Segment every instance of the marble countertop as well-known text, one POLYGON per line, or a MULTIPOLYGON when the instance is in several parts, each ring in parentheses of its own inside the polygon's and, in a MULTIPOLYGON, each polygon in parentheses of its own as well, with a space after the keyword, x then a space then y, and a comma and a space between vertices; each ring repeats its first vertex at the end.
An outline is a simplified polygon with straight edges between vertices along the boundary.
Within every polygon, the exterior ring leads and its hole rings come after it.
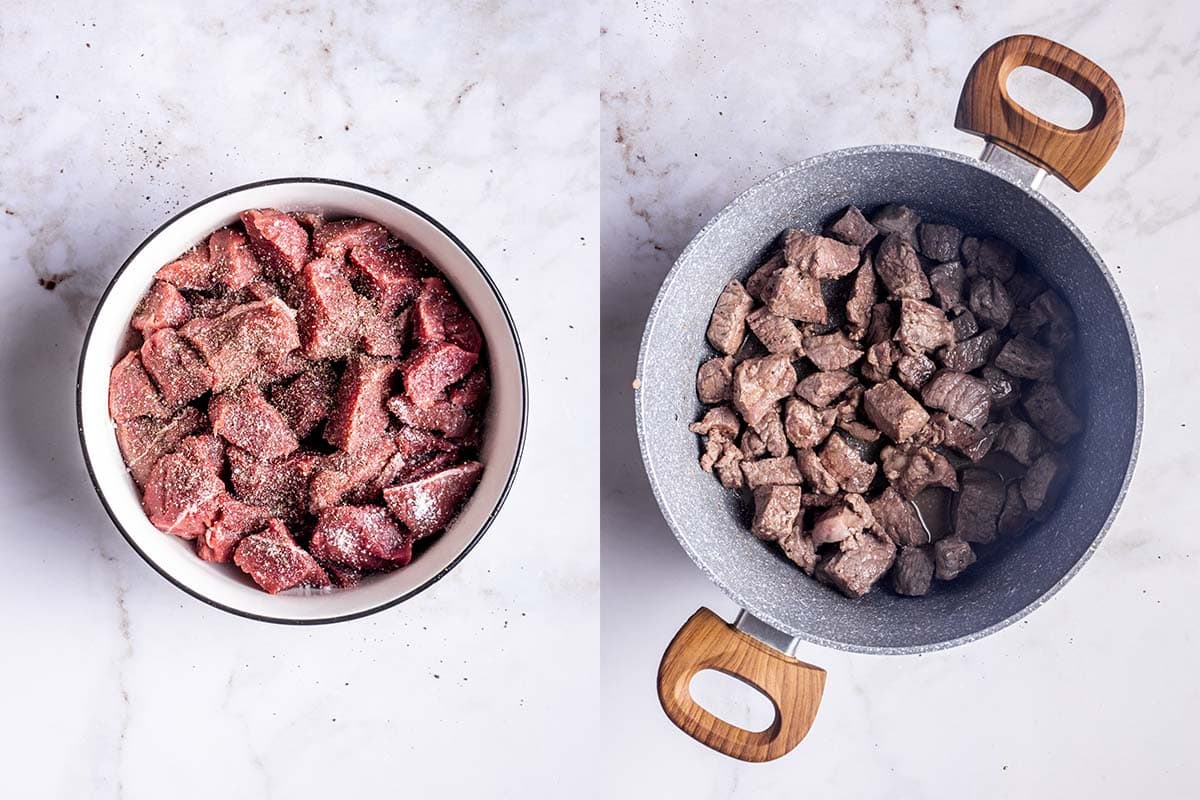
POLYGON ((267 3, 39 3, 17 0, 0 15, 0 474, 0 544, 6 576, 0 586, 4 726, 0 738, 6 797, 163 798, 354 796, 392 787, 410 796, 550 796, 571 786, 592 797, 591 721, 596 718, 598 669, 598 311, 595 297, 599 238, 596 71, 588 52, 598 36, 596 19, 550 3, 536 10, 487 4, 267 3), (462 237, 494 276, 516 319, 529 365, 532 410, 524 463, 501 517, 470 555, 441 582, 397 608, 355 622, 315 628, 276 627, 232 617, 189 598, 154 573, 121 539, 90 490, 75 431, 74 379, 84 329, 100 292, 130 251, 173 212, 224 188, 258 179, 299 174, 338 177, 379 187, 421 206, 462 237))
MULTIPOLYGON (((641 2, 602 12, 602 380, 602 556, 603 693, 609 763, 624 765, 611 774, 611 796, 725 798, 804 796, 851 798, 1185 796, 1195 781, 1192 729, 1200 700, 1195 673, 1200 639, 1191 626, 1200 546, 1190 523, 1200 506, 1191 481, 1200 469, 1193 398, 1200 382, 1186 323, 1195 313, 1200 287, 1190 244, 1200 212, 1200 167, 1194 155, 1200 98, 1193 85, 1200 14, 1188 3, 883 2, 837 4, 641 2), (728 200, 775 170, 817 153, 860 144, 906 141, 977 155, 982 145, 951 125, 962 81, 975 58, 995 40, 1022 31, 1061 40, 1105 66, 1117 79, 1129 109, 1124 138, 1108 167, 1079 195, 1049 178, 1042 190, 1076 222, 1108 261, 1136 322, 1145 373, 1145 426, 1139 465, 1121 514, 1097 554, 1065 589, 1021 623, 967 646, 921 656, 867 657, 802 644, 797 656, 829 670, 826 695, 814 729, 793 755, 765 765, 742 765, 702 748, 671 726, 658 707, 653 678, 663 650, 680 625, 702 604, 731 620, 738 610, 689 560, 664 523, 648 489, 634 437, 631 382, 642 328, 657 286, 685 244, 728 200)), ((740 714, 738 697, 712 686, 709 696, 740 714)))

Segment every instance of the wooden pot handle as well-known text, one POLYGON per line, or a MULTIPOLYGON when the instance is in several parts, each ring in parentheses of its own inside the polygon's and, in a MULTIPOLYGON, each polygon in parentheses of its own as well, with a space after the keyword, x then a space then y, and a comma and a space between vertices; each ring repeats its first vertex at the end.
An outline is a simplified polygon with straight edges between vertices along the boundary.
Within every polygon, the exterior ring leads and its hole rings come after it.
POLYGON ((701 743, 724 754, 743 761, 760 762, 775 759, 791 751, 805 736, 813 724, 823 691, 826 675, 824 670, 793 658, 736 629, 706 608, 701 608, 683 625, 666 650, 658 672, 658 693, 664 711, 675 725, 701 743), (720 719, 695 702, 690 691, 691 679, 703 669, 713 669, 739 679, 763 692, 774 704, 775 717, 771 725, 759 732, 748 731, 720 719))
POLYGON ((955 127, 980 135, 988 141, 1015 153, 1055 175, 1076 191, 1083 189, 1101 170, 1114 152, 1122 135, 1125 115, 1123 98, 1113 78, 1093 62, 1067 47, 1042 37, 1024 34, 1005 38, 988 48, 973 65, 965 81, 957 110, 955 127), (1007 81, 1012 71, 1021 66, 1034 67, 1062 79, 1086 95, 1092 103, 1093 112, 1089 123, 1076 130, 1066 129, 1039 117, 1014 102, 1007 91, 1007 81))

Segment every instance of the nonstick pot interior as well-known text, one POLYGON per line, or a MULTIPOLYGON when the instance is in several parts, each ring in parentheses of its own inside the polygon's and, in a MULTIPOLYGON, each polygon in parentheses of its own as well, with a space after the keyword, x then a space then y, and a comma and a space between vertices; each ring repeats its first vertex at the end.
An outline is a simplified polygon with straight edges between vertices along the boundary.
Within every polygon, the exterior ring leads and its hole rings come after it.
POLYGON ((986 164, 958 154, 911 146, 881 146, 838 151, 787 168, 742 195, 710 222, 685 250, 663 284, 646 328, 639 366, 638 423, 643 455, 654 493, 672 530, 698 565, 746 610, 788 634, 842 649, 876 652, 909 652, 951 646, 982 636, 1020 618, 1046 599, 1078 569, 1095 548, 1115 514, 1133 468, 1141 421, 1141 379, 1133 332, 1122 300, 1096 252, 1058 209, 986 164), (879 589, 860 600, 849 600, 802 574, 775 546, 758 541, 748 531, 745 502, 698 468, 699 441, 686 427, 703 412, 693 388, 697 366, 713 354, 704 337, 715 298, 731 276, 745 277, 761 262, 782 229, 790 226, 818 231, 831 215, 851 204, 866 208, 890 202, 906 203, 927 219, 956 224, 973 234, 998 236, 1020 248, 1029 263, 1070 302, 1078 318, 1076 354, 1059 376, 1065 392, 1087 419, 1087 429, 1072 447, 1073 477, 1051 517, 1020 536, 984 549, 978 562, 954 582, 938 583, 931 596, 907 599, 879 589))

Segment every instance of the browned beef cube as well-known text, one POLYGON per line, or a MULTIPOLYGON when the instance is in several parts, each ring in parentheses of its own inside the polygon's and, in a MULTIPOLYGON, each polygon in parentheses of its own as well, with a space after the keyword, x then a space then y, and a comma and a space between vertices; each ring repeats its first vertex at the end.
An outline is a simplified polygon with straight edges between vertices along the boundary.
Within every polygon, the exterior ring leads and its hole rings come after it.
MULTIPOLYGON (((745 459, 755 459, 764 456, 767 452, 767 448, 765 443, 753 429, 747 429, 743 434, 740 440, 740 449, 742 454, 745 459)), ((702 458, 702 466, 704 462, 704 458, 702 458)))
POLYGON ((146 335, 165 327, 178 327, 192 317, 191 305, 173 285, 157 279, 135 309, 131 322, 132 327, 146 335))
POLYGON ((978 240, 969 237, 962 245, 963 256, 968 267, 985 277, 994 277, 1001 281, 1007 281, 1012 278, 1016 269, 1017 252, 1011 245, 999 239, 989 238, 978 240))
POLYGON ((751 313, 745 320, 750 329, 768 351, 772 353, 782 353, 792 359, 797 359, 804 355, 803 338, 799 328, 790 319, 773 314, 765 306, 751 313))
POLYGON ((964 310, 955 317, 951 322, 954 333, 954 338, 956 342, 965 340, 974 336, 979 332, 979 328, 978 323, 973 314, 968 310, 964 310))
POLYGON ((922 299, 930 296, 931 290, 929 281, 921 266, 920 261, 912 244, 896 232, 887 236, 880 245, 875 260, 875 270, 891 295, 901 298, 922 299))
POLYGON ((778 407, 774 407, 763 415, 753 427, 754 431, 762 440, 769 454, 775 457, 786 456, 790 448, 778 407))
POLYGON ((277 297, 266 301, 252 302, 236 306, 216 318, 191 320, 180 329, 180 333, 196 348, 214 374, 213 391, 220 392, 232 387, 263 367, 280 364, 300 343, 294 312, 277 297))
POLYGON ((836 553, 821 560, 817 567, 817 576, 833 585, 848 597, 857 598, 865 595, 893 564, 896 551, 895 545, 888 539, 865 534, 855 549, 836 553))
POLYGON ((736 365, 734 370, 732 386, 733 405, 747 423, 753 425, 774 406, 776 402, 790 395, 796 383, 796 374, 789 357, 782 354, 773 354, 765 357, 747 359, 736 365))
POLYGON ((360 569, 374 570, 390 566, 403 566, 412 559, 412 537, 406 534, 383 507, 375 506, 353 506, 347 505, 324 509, 320 513, 310 541, 309 550, 313 556, 323 562, 329 562, 360 569))
POLYGON ((857 383, 857 379, 844 370, 836 370, 827 372, 816 372, 804 378, 796 385, 795 393, 816 407, 825 408, 852 386, 857 383))
POLYGON ((821 461, 828 472, 835 477, 843 491, 862 494, 868 490, 876 474, 877 464, 865 460, 859 452, 849 445, 840 433, 830 434, 820 452, 821 461))
POLYGON ((1013 313, 1014 306, 1002 282, 996 277, 976 277, 971 280, 969 288, 968 306, 979 322, 983 325, 1001 329, 1008 325, 1013 313))
POLYGON ((896 365, 897 379, 905 386, 914 391, 920 390, 929 380, 936 370, 936 364, 926 355, 922 353, 904 355, 897 360, 896 365))
POLYGON ((929 592, 935 570, 935 560, 932 546, 923 547, 902 547, 898 552, 892 572, 893 588, 897 594, 905 596, 923 596, 929 592))
POLYGON ((430 407, 442 399, 447 388, 466 377, 478 363, 479 353, 471 352, 449 342, 428 342, 417 348, 400 366, 406 395, 420 407, 430 407))
POLYGON ((1020 270, 1015 273, 1012 278, 1006 281, 1006 288, 1016 306, 1027 306, 1046 289, 1045 281, 1036 273, 1025 270, 1020 270))
POLYGON ((861 366, 861 374, 866 380, 880 382, 888 380, 891 374, 892 370, 901 354, 897 345, 891 341, 883 341, 872 345, 867 348, 864 361, 861 366))
POLYGON ((810 532, 813 544, 818 547, 825 544, 841 541, 849 537, 861 535, 866 529, 874 526, 874 519, 869 506, 860 494, 851 493, 846 495, 840 502, 818 515, 810 532))
POLYGON ((867 443, 872 443, 877 441, 880 437, 880 432, 874 428, 860 421, 853 419, 839 419, 837 423, 837 427, 859 441, 867 443))
POLYGON ((951 580, 957 577, 968 567, 975 562, 976 557, 969 543, 956 536, 951 536, 939 540, 934 543, 935 572, 937 578, 941 580, 951 580))
POLYGON ((850 297, 847 301, 845 311, 849 337, 860 341, 867 333, 871 316, 871 312, 877 298, 877 281, 870 257, 864 256, 855 278, 850 297))
POLYGON ((275 594, 299 586, 308 586, 317 588, 329 586, 330 580, 326 572, 309 553, 295 543, 280 520, 272 520, 263 532, 247 536, 239 542, 234 552, 234 562, 268 593, 275 594))
POLYGON ((954 535, 969 543, 988 544, 996 539, 998 519, 1004 505, 1005 491, 1003 479, 995 473, 987 470, 969 468, 963 471, 960 491, 954 511, 953 520, 954 535))
POLYGON ((328 222, 313 232, 312 240, 313 248, 318 256, 330 256, 341 259, 352 249, 358 246, 371 246, 382 247, 388 240, 388 231, 377 223, 367 220, 353 218, 328 222))
POLYGON ((995 366, 1012 375, 1022 378, 1038 380, 1045 380, 1053 378, 1055 369, 1054 355, 1050 350, 1025 337, 1019 336, 1008 341, 996 356, 995 366))
POLYGON ((959 488, 956 474, 953 467, 945 457, 926 446, 915 446, 902 447, 885 446, 881 453, 883 474, 904 498, 913 499, 930 486, 941 486, 955 491, 959 488))
POLYGON ((184 439, 204 427, 207 421, 204 413, 191 406, 185 406, 176 417, 166 420, 144 416, 117 423, 116 436, 126 467, 137 484, 143 486, 153 466, 162 456, 174 451, 184 439))
POLYGON ((205 393, 213 386, 215 376, 198 353, 173 328, 163 328, 150 335, 141 348, 142 363, 158 387, 166 405, 171 408, 178 408, 205 393))
POLYGON ((906 441, 929 421, 929 416, 925 409, 894 380, 887 380, 867 390, 863 396, 863 403, 866 414, 876 427, 895 442, 906 441))
POLYGON ((872 306, 870 319, 864 343, 869 346, 886 341, 891 341, 895 333, 897 315, 894 306, 886 301, 872 306))
POLYGON ((832 409, 818 409, 801 398, 789 398, 785 406, 784 427, 787 438, 798 449, 814 448, 827 438, 836 420, 836 411, 832 409))
MULTIPOLYGON (((446 290, 444 282, 424 284, 419 276, 430 267, 421 253, 410 247, 397 243, 369 244, 356 245, 349 252, 350 263, 357 269, 357 284, 374 300, 382 313, 388 313, 415 300, 422 294, 426 295, 425 310, 445 313, 445 307, 457 305, 446 290)), ((460 316, 466 313, 460 306, 453 311, 460 316)), ((436 319, 430 319, 431 324, 438 325, 436 319)))
POLYGON ((200 535, 216 516, 219 500, 225 491, 224 483, 212 469, 182 454, 175 453, 162 456, 150 471, 144 486, 142 505, 151 523, 161 531, 188 539, 193 539, 200 535))
POLYGON ((946 412, 952 416, 980 429, 988 418, 991 406, 991 393, 987 384, 979 378, 960 372, 944 369, 937 372, 922 389, 922 398, 926 406, 946 412))
POLYGON ((1031 516, 1021 491, 1021 481, 1014 481, 1006 485, 1005 504, 998 521, 998 530, 1001 535, 1008 535, 1020 531, 1029 521, 1031 516))
POLYGON ((836 494, 840 489, 837 480, 826 468, 813 449, 802 449, 797 451, 795 458, 804 484, 810 487, 812 491, 819 494, 830 495, 836 494))
POLYGON ((273 516, 285 521, 298 521, 305 505, 309 478, 319 465, 321 456, 303 451, 296 451, 282 459, 274 461, 261 460, 244 451, 234 447, 228 449, 227 454, 230 466, 230 480, 237 498, 247 504, 267 508, 273 516))
POLYGON ((922 524, 913 505, 907 500, 892 486, 888 486, 869 504, 877 530, 898 545, 911 546, 923 545, 929 543, 929 535, 922 524))
POLYGON ((917 239, 916 231, 921 222, 920 216, 904 205, 890 204, 882 207, 874 212, 870 218, 871 223, 882 235, 897 234, 915 247, 917 239))
POLYGON ((1007 373, 992 366, 986 366, 981 370, 980 375, 987 384, 990 392, 993 408, 1006 408, 1017 401, 1020 387, 1018 381, 1007 373))
POLYGON ((186 252, 177 259, 159 268, 155 276, 159 280, 163 281, 181 289, 207 290, 213 288, 213 274, 209 260, 208 242, 203 242, 186 252))
POLYGON ((388 509, 418 539, 438 533, 447 527, 458 513, 477 484, 483 471, 483 465, 474 461, 469 461, 411 482, 387 488, 383 493, 388 509))
POLYGON ((710 359, 702 363, 697 373, 697 394, 700 402, 707 404, 728 402, 731 398, 732 381, 734 365, 734 359, 730 356, 718 356, 710 359))
POLYGON ((159 418, 168 417, 170 413, 158 391, 152 382, 137 352, 129 352, 111 369, 109 385, 109 414, 115 422, 120 423, 144 416, 159 418))
POLYGON ((1021 464, 1028 466, 1049 448, 1046 441, 1034 428, 1024 421, 1014 416, 1004 422, 997 436, 995 445, 996 449, 1009 455, 1021 464))
POLYGON ((689 426, 689 430, 699 435, 709 436, 716 433, 731 441, 736 439, 741 430, 741 422, 730 406, 719 406, 707 410, 703 418, 689 426))
POLYGON ((1022 404, 1032 423, 1047 438, 1058 444, 1064 444, 1083 430, 1083 423, 1066 402, 1055 383, 1039 382, 1024 392, 1021 399, 1022 404))
POLYGON ((797 485, 762 485, 753 490, 755 510, 751 531, 758 538, 766 540, 777 540, 791 533, 801 511, 802 488, 797 485))
POLYGON ((1030 467, 1020 481, 1020 492, 1028 511, 1035 514, 1048 509, 1055 503, 1065 484, 1069 475, 1069 465, 1063 457, 1055 452, 1047 452, 1038 457, 1030 467))
POLYGON ((719 297, 714 308, 707 331, 707 338, 711 345, 720 352, 731 355, 737 352, 745 337, 746 319, 753 306, 753 299, 748 295, 740 282, 733 278, 725 287, 719 297))
POLYGON ((831 494, 806 493, 802 500, 802 506, 806 508, 826 508, 836 503, 840 497, 841 493, 831 494))
POLYGON ((236 389, 214 396, 209 405, 209 411, 214 433, 258 459, 268 460, 285 456, 297 449, 299 445, 296 436, 281 413, 269 403, 256 386, 245 384, 236 389))
POLYGON ((779 543, 786 556, 809 576, 813 575, 818 559, 815 546, 812 541, 811 537, 794 527, 792 532, 780 538, 779 543))
POLYGON ((860 255, 859 248, 834 239, 816 235, 796 229, 789 229, 784 233, 782 248, 786 265, 796 268, 802 273, 818 279, 835 279, 847 275, 858 266, 860 255))
POLYGON ((260 279, 262 272, 261 266, 250 250, 247 238, 240 232, 227 228, 223 228, 211 233, 209 241, 210 262, 215 282, 231 291, 239 290, 260 279))
MULTIPOLYGON (((356 355, 348 361, 338 387, 332 411, 326 423, 323 435, 328 443, 343 450, 354 451, 385 435, 389 418, 385 403, 391 394, 390 385, 395 369, 395 362, 356 355)), ((406 375, 405 384, 411 398, 412 392, 406 375)))
POLYGON ((804 347, 808 358, 819 370, 826 371, 844 369, 861 358, 864 352, 840 330, 826 335, 812 335, 804 337, 804 347))
POLYGON ((906 298, 900 301, 899 327, 895 337, 909 354, 927 351, 953 343, 953 330, 944 313, 936 307, 920 301, 906 298))
POLYGON ((469 353, 480 354, 483 345, 482 334, 477 323, 462 303, 458 300, 442 278, 434 276, 423 279, 420 293, 413 304, 410 319, 413 339, 420 344, 439 342, 448 342, 469 353))
POLYGON ((827 311, 821 291, 820 280, 802 272, 794 266, 786 266, 773 273, 762 290, 763 300, 772 313, 803 322, 823 323, 827 322, 827 311))
POLYGON ((1030 305, 1031 311, 1046 321, 1039 335, 1039 340, 1056 352, 1063 352, 1074 342, 1074 315, 1070 308, 1055 291, 1047 290, 1039 295, 1030 305))
POLYGON ((939 262, 950 262, 958 257, 962 236, 961 230, 951 225, 922 223, 918 230, 918 236, 921 253, 930 259, 939 262))
POLYGON ((940 412, 932 417, 930 425, 936 429, 936 437, 941 443, 966 457, 973 462, 977 462, 990 452, 1001 428, 990 424, 980 430, 940 412))
POLYGON ((753 298, 760 301, 765 301, 764 294, 766 288, 774 274, 785 265, 784 257, 782 251, 777 251, 758 268, 745 282, 745 288, 748 294, 753 298))
POLYGON ((803 481, 795 459, 789 456, 784 457, 764 458, 753 460, 742 460, 741 467, 748 487, 753 490, 760 486, 773 485, 798 485, 803 481))
POLYGON ((271 399, 298 437, 307 437, 327 417, 332 406, 337 377, 329 365, 319 364, 306 371, 287 384, 274 386, 271 391, 271 399))
POLYGON ((730 442, 723 445, 722 456, 713 464, 713 470, 724 487, 728 489, 741 489, 745 484, 745 478, 741 466, 743 456, 739 448, 730 442))
POLYGON ((965 281, 965 276, 961 263, 957 261, 951 261, 936 266, 929 273, 929 280, 931 288, 941 307, 948 312, 955 312, 964 308, 963 292, 965 281))
POLYGON ((277 277, 286 277, 298 272, 309 259, 309 233, 291 217, 273 209, 258 210, 248 210, 241 212, 240 217, 249 238, 251 250, 277 277))
POLYGON ((994 330, 989 328, 978 335, 951 345, 940 351, 939 357, 946 368, 962 372, 971 372, 986 365, 998 343, 998 336, 994 330))
POLYGON ((858 208, 850 205, 836 220, 826 228, 829 235, 845 243, 858 247, 864 247, 878 234, 878 230, 869 222, 858 208))

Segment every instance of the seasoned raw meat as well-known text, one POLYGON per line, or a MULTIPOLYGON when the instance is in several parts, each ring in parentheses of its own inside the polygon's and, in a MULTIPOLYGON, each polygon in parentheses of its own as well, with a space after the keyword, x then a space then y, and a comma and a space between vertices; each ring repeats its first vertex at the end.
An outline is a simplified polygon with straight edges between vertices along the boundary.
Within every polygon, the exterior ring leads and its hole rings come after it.
POLYGON ((200 430, 207 422, 204 413, 193 407, 187 405, 175 417, 168 420, 145 416, 117 423, 116 428, 117 441, 128 471, 139 486, 143 486, 156 462, 163 456, 176 450, 184 439, 200 430))
POLYGON ((780 546, 787 557, 809 576, 813 575, 818 559, 815 546, 812 541, 811 537, 804 533, 798 527, 779 539, 780 546))
POLYGON ((839 485, 844 491, 862 494, 868 490, 876 474, 877 467, 875 463, 865 461, 859 453, 849 445, 839 432, 829 435, 820 453, 822 463, 828 472, 838 481, 839 485))
POLYGON ((209 258, 208 242, 203 242, 182 255, 178 259, 163 266, 156 273, 156 278, 173 285, 178 288, 202 290, 211 288, 214 284, 209 258))
MULTIPOLYGON (((448 399, 454 404, 473 412, 479 411, 485 406, 489 391, 489 382, 486 364, 479 364, 468 376, 448 390, 448 399)), ((733 373, 730 369, 730 381, 733 373)))
POLYGON ((817 372, 805 377, 796 385, 795 394, 806 400, 814 406, 820 408, 825 408, 844 392, 857 383, 857 379, 844 370, 836 370, 827 372, 817 372))
POLYGON ((1053 378, 1055 370, 1054 356, 1052 351, 1027 338, 1019 336, 1007 341, 997 355, 995 361, 995 367, 1017 377, 1035 380, 1048 380, 1053 378))
POLYGON ((262 271, 261 266, 251 252, 247 238, 240 232, 228 228, 224 228, 214 232, 209 239, 209 251, 213 280, 228 291, 238 290, 260 280, 262 271))
POLYGON ((425 343, 446 341, 470 353, 479 354, 482 348, 482 335, 475 320, 442 279, 438 277, 423 278, 421 291, 413 305, 412 318, 412 336, 417 343, 425 343))
POLYGON ((734 407, 748 424, 754 424, 773 407, 776 402, 790 395, 796 383, 796 373, 788 356, 781 354, 774 354, 761 358, 747 359, 738 364, 734 371, 732 386, 732 399, 734 407))
POLYGON ((934 542, 935 573, 938 580, 951 580, 957 577, 968 567, 976 561, 976 557, 970 544, 956 536, 950 536, 934 542))
MULTIPOLYGON (((387 428, 389 418, 385 403, 391 394, 391 378, 395 371, 395 362, 356 355, 349 360, 339 383, 332 410, 324 430, 324 438, 330 444, 343 450, 354 451, 383 436, 387 428)), ((412 387, 408 386, 406 377, 406 388, 412 395, 412 387)), ((436 397, 440 397, 443 386, 438 389, 436 397)))
POLYGON ((697 395, 701 403, 710 404, 727 402, 732 399, 732 382, 734 363, 732 356, 720 356, 709 359, 701 364, 697 373, 697 395))
POLYGON ((936 373, 922 389, 922 398, 926 406, 946 412, 952 416, 977 428, 981 428, 989 416, 991 404, 991 394, 987 384, 974 376, 960 372, 943 369, 936 373))
POLYGON ((857 272, 850 297, 847 301, 845 311, 849 338, 860 340, 866 335, 870 322, 871 312, 877 298, 877 284, 875 272, 870 256, 864 256, 857 272))
POLYGON ((1056 501, 1059 494, 1063 488, 1069 475, 1069 466, 1063 457, 1054 452, 1047 452, 1038 457, 1032 464, 1020 481, 1020 492, 1028 511, 1035 514, 1041 512, 1056 501))
POLYGON ((321 511, 312 534, 309 551, 319 561, 365 570, 374 570, 392 566, 404 566, 412 560, 412 538, 405 533, 384 508, 377 506, 347 506, 330 507, 321 511))
POLYGON ((932 350, 953 342, 953 329, 943 312, 936 307, 920 301, 905 298, 900 301, 900 309, 899 326, 896 337, 905 351, 912 354, 932 350))
POLYGON ((968 267, 987 277, 994 277, 1001 281, 1007 281, 1013 277, 1017 262, 1017 253, 1009 244, 999 239, 987 238, 981 240, 969 238, 963 242, 962 249, 964 258, 968 267))
POLYGON ((130 323, 132 327, 146 335, 165 327, 178 327, 192 317, 191 305, 175 286, 157 279, 136 307, 130 323))
POLYGON ((109 390, 109 413, 115 422, 120 423, 140 417, 164 418, 169 416, 169 411, 146 371, 137 352, 129 352, 115 365, 110 373, 109 390))
POLYGON ((803 338, 799 328, 790 319, 773 314, 764 306, 752 313, 746 318, 746 322, 751 331, 769 352, 785 354, 792 359, 797 359, 804 355, 803 338))
POLYGON ((895 557, 896 547, 890 540, 866 534, 855 549, 836 553, 826 557, 818 563, 816 575, 830 583, 848 597, 856 598, 864 596, 891 567, 895 557))
POLYGON ((913 505, 891 486, 887 486, 869 505, 875 524, 876 530, 898 545, 909 546, 919 546, 929 543, 929 535, 922 524, 913 505))
POLYGON ((200 464, 181 454, 169 454, 160 458, 150 472, 145 483, 142 504, 151 523, 161 531, 188 539, 193 539, 202 534, 215 517, 220 499, 226 489, 219 476, 204 464, 200 464))
POLYGON ((1014 310, 1014 306, 1001 280, 993 277, 977 277, 972 279, 969 285, 968 306, 981 325, 1001 329, 1008 325, 1014 310))
POLYGON ((878 233, 876 227, 866 220, 860 209, 854 206, 849 206, 840 217, 826 228, 829 235, 847 244, 859 247, 865 247, 878 233))
POLYGON ((777 540, 791 533, 801 511, 802 488, 797 485, 763 485, 754 489, 753 493, 755 509, 751 532, 760 539, 769 540, 777 540))
POLYGON ((234 390, 215 396, 209 404, 209 413, 214 433, 258 459, 268 460, 286 456, 298 448, 299 442, 283 415, 267 400, 256 386, 245 384, 234 390))
POLYGON ((859 248, 831 238, 816 235, 795 229, 789 229, 784 233, 782 248, 786 265, 797 268, 803 274, 820 279, 833 279, 840 278, 850 273, 858 266, 860 255, 859 248))
POLYGON ((353 218, 324 223, 312 233, 312 246, 318 256, 334 256, 340 259, 351 249, 359 246, 370 247, 381 247, 387 243, 388 232, 382 225, 368 220, 353 218))
POLYGON ((810 532, 813 544, 818 547, 825 544, 841 541, 850 537, 861 535, 865 530, 874 526, 875 522, 870 507, 860 494, 851 493, 843 497, 840 502, 818 515, 810 532))
POLYGON ((735 279, 728 283, 718 298, 711 317, 707 332, 708 341, 717 351, 732 355, 737 352, 745 338, 746 320, 754 302, 740 282, 735 279))
POLYGON ((955 536, 971 544, 988 544, 994 541, 998 533, 997 523, 1004 504, 1005 492, 1004 482, 1000 476, 988 470, 967 469, 962 472, 961 488, 954 511, 953 528, 955 536))
POLYGON ((892 571, 893 587, 897 594, 905 596, 923 596, 929 592, 935 570, 933 548, 927 546, 923 547, 902 547, 897 554, 894 567, 892 571))
POLYGON ((764 485, 798 485, 803 481, 795 459, 789 456, 784 457, 764 458, 753 460, 742 460, 741 468, 745 477, 745 483, 752 490, 764 485))
POLYGON ((303 438, 311 434, 320 423, 326 419, 332 407, 337 376, 328 364, 319 364, 286 383, 271 388, 271 400, 298 437, 303 438))
POLYGON ((1022 397, 1022 405, 1034 426, 1046 437, 1057 444, 1064 444, 1083 430, 1083 424, 1066 402, 1055 383, 1039 382, 1025 392, 1022 397))
POLYGON ((876 272, 892 296, 899 298, 922 299, 930 296, 931 292, 930 284, 912 244, 900 234, 892 233, 887 236, 880 245, 874 263, 876 272))
POLYGON ((896 234, 915 247, 917 238, 916 231, 922 220, 917 214, 906 206, 895 204, 889 204, 879 209, 870 216, 871 223, 883 235, 896 234))
POLYGON ((238 499, 248 504, 267 508, 273 516, 288 522, 299 520, 306 506, 308 480, 321 461, 321 457, 315 454, 299 451, 277 461, 266 461, 254 458, 251 454, 232 446, 227 452, 230 468, 230 482, 238 499))
POLYGON ((414 301, 425 291, 426 298, 423 310, 436 313, 442 311, 448 292, 440 292, 444 285, 431 284, 428 291, 419 276, 429 267, 424 258, 415 249, 402 245, 386 245, 366 244, 354 247, 349 253, 350 263, 356 268, 362 288, 373 299, 382 314, 387 314, 414 301))
POLYGON ((916 391, 921 389, 929 380, 936 370, 936 365, 925 353, 903 355, 896 361, 896 373, 898 381, 911 390, 916 391))
POLYGON ((940 262, 950 262, 958 257, 962 236, 961 230, 950 225, 927 223, 922 223, 918 230, 918 236, 921 253, 929 259, 940 262))
POLYGON ((785 404, 784 429, 788 440, 798 449, 814 448, 822 442, 830 433, 836 421, 836 411, 832 409, 818 409, 804 400, 797 398, 789 398, 785 404))
MULTIPOLYGON (((449 342, 430 342, 419 347, 404 361, 400 368, 406 395, 418 406, 429 407, 443 398, 446 389, 469 374, 475 366, 479 358, 478 354, 463 349, 449 342)), ((353 364, 356 359, 350 359, 353 364)))
POLYGON ((480 478, 484 467, 479 462, 469 461, 464 463, 408 483, 402 483, 383 490, 384 497, 390 512, 410 530, 417 539, 440 532, 453 520, 480 478))
POLYGON ((297 318, 299 332, 305 355, 312 360, 344 358, 353 352, 360 338, 360 317, 362 306, 341 263, 319 257, 302 266, 298 276, 298 284, 300 301, 297 318))
POLYGON ((265 532, 246 536, 237 546, 234 553, 234 562, 262 588, 273 595, 300 586, 319 588, 329 586, 330 582, 328 575, 309 553, 297 545, 281 522, 272 520, 265 532))
POLYGON ((989 328, 978 335, 951 345, 940 351, 939 357, 946 368, 962 372, 971 372, 984 366, 990 358, 998 343, 998 337, 995 330, 989 328))
POLYGON ((198 353, 173 328, 163 328, 148 336, 140 351, 143 364, 158 388, 166 405, 172 409, 178 408, 205 393, 213 386, 215 376, 198 353))
POLYGON ((964 308, 963 292, 965 283, 964 271, 960 262, 956 261, 950 261, 939 265, 930 270, 928 278, 933 292, 941 308, 948 312, 956 312, 964 308))
POLYGON ((768 280, 762 290, 763 300, 772 313, 802 322, 823 323, 827 322, 827 311, 821 291, 820 280, 789 265, 775 271, 768 280))
POLYGON ((258 259, 277 276, 283 278, 298 272, 309 259, 309 233, 288 215, 273 209, 243 211, 239 216, 249 238, 251 249, 258 259))
POLYGON ((475 429, 477 421, 468 411, 448 401, 438 401, 426 409, 416 405, 403 395, 396 395, 388 401, 387 406, 393 415, 403 424, 422 429, 439 432, 450 438, 463 438, 475 429))
POLYGON ((231 561, 237 544, 246 536, 264 528, 270 520, 270 513, 265 509, 247 505, 228 494, 223 494, 218 500, 216 512, 212 521, 196 539, 196 552, 201 559, 212 562, 225 563, 231 561))
POLYGON ((859 346, 840 331, 824 335, 804 336, 804 346, 808 359, 821 370, 826 371, 844 369, 862 358, 863 352, 859 346))
POLYGON ((278 298, 238 305, 216 318, 190 320, 179 331, 200 354, 214 375, 213 392, 220 392, 235 385, 265 365, 278 365, 293 350, 300 345, 294 312, 278 298))
POLYGON ((903 442, 909 439, 929 421, 929 416, 925 409, 894 380, 887 380, 867 390, 863 396, 863 407, 868 417, 880 431, 896 442, 903 442))
POLYGON ((931 486, 941 486, 956 492, 960 487, 953 467, 945 457, 926 446, 902 447, 885 446, 881 453, 883 474, 904 498, 913 499, 931 486))

